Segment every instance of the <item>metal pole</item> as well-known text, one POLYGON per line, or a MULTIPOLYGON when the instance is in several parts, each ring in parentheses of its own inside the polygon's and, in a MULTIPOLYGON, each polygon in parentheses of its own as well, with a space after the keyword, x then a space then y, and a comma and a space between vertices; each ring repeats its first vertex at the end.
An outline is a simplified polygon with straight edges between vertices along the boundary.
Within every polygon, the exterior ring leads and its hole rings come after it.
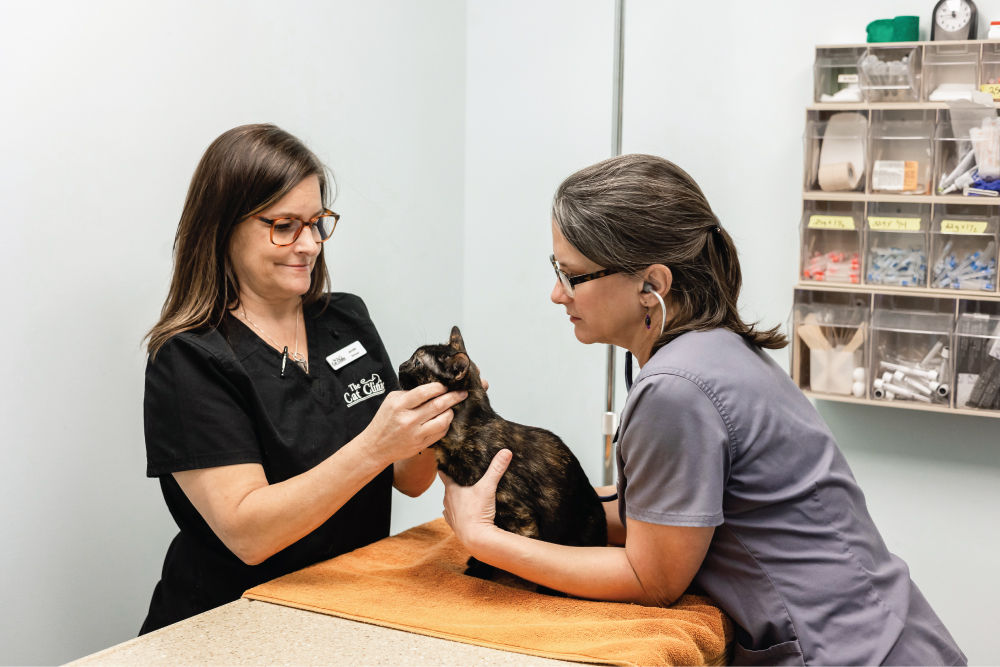
MULTIPOLYGON (((624 62, 624 22, 625 0, 616 0, 613 57, 612 118, 612 156, 621 155, 622 129, 623 66, 624 62)), ((606 377, 606 408, 603 420, 603 484, 607 485, 612 483, 613 475, 613 437, 617 427, 617 416, 615 412, 615 382, 616 348, 611 344, 607 345, 606 377)))

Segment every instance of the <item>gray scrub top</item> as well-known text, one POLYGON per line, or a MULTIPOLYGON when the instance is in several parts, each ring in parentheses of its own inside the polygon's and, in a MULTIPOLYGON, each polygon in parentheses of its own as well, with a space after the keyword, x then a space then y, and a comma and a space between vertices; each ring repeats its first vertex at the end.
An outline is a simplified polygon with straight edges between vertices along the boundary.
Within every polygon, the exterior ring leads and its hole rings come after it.
POLYGON ((708 553, 694 580, 737 624, 735 664, 938 665, 965 664, 966 658, 910 578, 906 564, 887 549, 867 510, 865 499, 825 422, 787 374, 763 351, 727 329, 685 333, 657 351, 640 372, 630 389, 622 416, 617 457, 620 513, 624 522, 628 518, 661 525, 716 527, 708 553))

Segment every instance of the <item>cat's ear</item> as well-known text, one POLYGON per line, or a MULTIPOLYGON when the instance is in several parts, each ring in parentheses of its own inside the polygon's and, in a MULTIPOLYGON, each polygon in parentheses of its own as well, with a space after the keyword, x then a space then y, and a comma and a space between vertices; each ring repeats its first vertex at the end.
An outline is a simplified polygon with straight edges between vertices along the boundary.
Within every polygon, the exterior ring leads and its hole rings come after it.
POLYGON ((451 332, 449 343, 450 347, 459 351, 460 352, 466 352, 466 350, 461 332, 457 326, 453 326, 451 332))
POLYGON ((469 357, 464 353, 459 353, 450 358, 450 365, 454 373, 454 380, 460 380, 464 378, 468 372, 472 363, 469 357))

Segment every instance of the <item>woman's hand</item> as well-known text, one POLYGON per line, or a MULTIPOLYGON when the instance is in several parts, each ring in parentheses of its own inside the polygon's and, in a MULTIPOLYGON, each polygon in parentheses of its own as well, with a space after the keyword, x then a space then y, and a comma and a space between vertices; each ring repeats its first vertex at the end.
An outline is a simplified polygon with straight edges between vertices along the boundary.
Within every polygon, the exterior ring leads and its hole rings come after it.
POLYGON ((419 386, 409 391, 397 391, 389 393, 363 434, 374 458, 386 466, 398 461, 411 457, 441 439, 447 432, 454 415, 451 408, 466 398, 467 392, 463 391, 446 393, 445 385, 435 382, 419 386))
POLYGON ((496 511, 495 503, 497 487, 513 456, 511 450, 503 449, 495 455, 485 474, 476 484, 466 487, 460 486, 440 470, 438 474, 445 486, 444 507, 444 517, 462 543, 472 551, 472 546, 491 531, 498 530, 494 523, 496 511))

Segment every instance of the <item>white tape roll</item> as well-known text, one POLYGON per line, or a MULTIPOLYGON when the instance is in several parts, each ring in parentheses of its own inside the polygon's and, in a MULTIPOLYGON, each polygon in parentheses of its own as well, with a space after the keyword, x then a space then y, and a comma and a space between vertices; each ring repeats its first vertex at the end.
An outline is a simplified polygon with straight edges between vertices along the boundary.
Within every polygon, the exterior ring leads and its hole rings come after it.
POLYGON ((831 164, 820 164, 818 171, 818 181, 820 188, 824 191, 847 191, 852 190, 857 186, 859 178, 856 174, 852 163, 848 162, 839 162, 831 164))

